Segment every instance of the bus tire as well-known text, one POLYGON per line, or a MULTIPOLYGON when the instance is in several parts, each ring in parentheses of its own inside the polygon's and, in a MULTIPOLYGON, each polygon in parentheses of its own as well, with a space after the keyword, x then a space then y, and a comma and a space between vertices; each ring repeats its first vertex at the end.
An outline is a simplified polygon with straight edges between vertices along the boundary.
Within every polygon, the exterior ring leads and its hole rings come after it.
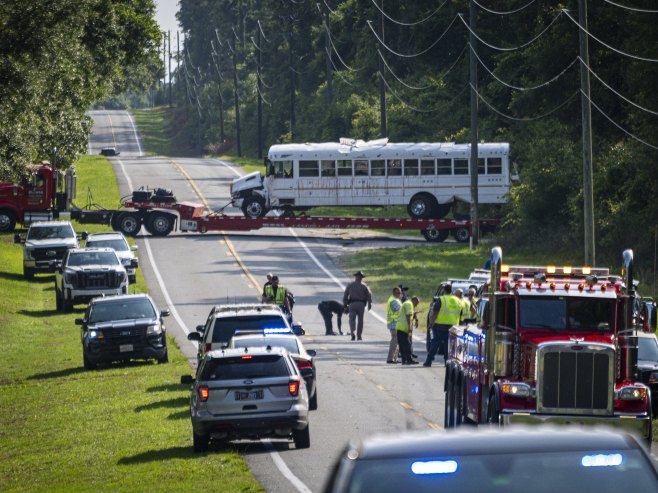
POLYGON ((256 196, 251 196, 244 199, 242 207, 243 214, 249 218, 256 218, 263 217, 267 212, 265 208, 264 200, 260 197, 256 196))
POLYGON ((426 193, 419 193, 412 197, 407 207, 407 210, 410 217, 416 219, 424 219, 432 217, 437 206, 438 205, 435 198, 431 195, 426 193))
POLYGON ((145 227, 150 234, 154 236, 166 236, 173 230, 175 222, 175 217, 171 214, 160 212, 156 212, 152 213, 149 213, 145 222, 145 227))
POLYGON ((136 213, 125 212, 120 214, 116 221, 118 226, 119 231, 128 236, 134 237, 138 234, 140 230, 142 225, 142 221, 140 215, 136 213))
POLYGON ((446 240, 448 236, 449 232, 448 230, 440 230, 432 228, 433 229, 421 230, 421 232, 425 238, 429 242, 442 242, 446 240))
POLYGON ((456 241, 460 243, 468 243, 470 239, 470 232, 469 228, 463 227, 465 228, 457 228, 451 231, 456 241))
POLYGON ((16 215, 10 210, 4 209, 0 209, 0 233, 10 232, 14 231, 16 223, 16 215))

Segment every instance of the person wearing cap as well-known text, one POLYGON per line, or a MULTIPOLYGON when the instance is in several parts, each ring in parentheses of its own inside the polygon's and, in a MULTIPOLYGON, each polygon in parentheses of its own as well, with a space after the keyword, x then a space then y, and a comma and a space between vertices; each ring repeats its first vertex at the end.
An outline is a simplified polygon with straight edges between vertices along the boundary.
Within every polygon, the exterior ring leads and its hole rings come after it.
POLYGON ((432 338, 426 360, 423 366, 430 367, 437 351, 444 355, 444 362, 447 358, 449 333, 450 328, 454 325, 458 325, 460 321, 462 309, 462 304, 460 299, 456 296, 451 294, 452 290, 451 286, 447 285, 444 293, 431 308, 429 317, 427 331, 432 330, 432 338), (431 327, 429 324, 430 320, 432 323, 431 327))
POLYGON ((271 285, 271 282, 273 275, 272 273, 268 273, 266 276, 267 281, 266 282, 263 286, 263 293, 264 293, 266 288, 271 285))
POLYGON ((469 287, 468 293, 465 305, 467 307, 466 312, 463 316, 463 321, 474 322, 477 320, 477 313, 479 300, 476 296, 476 289, 473 287, 469 287))
POLYGON ((470 303, 465 299, 463 295, 463 291, 461 288, 457 288, 454 293, 459 300, 461 308, 460 318, 459 323, 462 324, 464 320, 469 317, 470 311, 470 303))
POLYGON ((403 302, 396 323, 396 333, 398 341, 399 350, 403 365, 407 365, 418 364, 418 361, 412 358, 410 343, 411 324, 415 306, 413 300, 415 299, 417 304, 419 298, 415 297, 403 302))
MULTIPOLYGON (((417 358, 417 355, 413 353, 413 338, 412 331, 413 333, 413 328, 417 328, 418 324, 418 320, 416 312, 414 311, 411 322, 410 326, 409 335, 409 341, 410 345, 409 347, 411 354, 412 358, 417 358)), ((404 284, 399 284, 398 286, 402 292, 401 302, 405 302, 408 298, 407 293, 409 289, 408 287, 403 285, 404 284)), ((414 304, 414 307, 419 303, 414 304)))
POLYGON ((365 306, 370 310, 372 306, 372 296, 369 287, 361 281, 367 276, 360 270, 353 274, 355 280, 346 287, 343 298, 343 304, 348 307, 351 340, 355 340, 355 335, 357 340, 362 340, 365 306))
POLYGON ((386 307, 387 309, 387 318, 386 323, 391 337, 389 345, 389 350, 387 360, 388 365, 397 363, 399 351, 398 346, 396 326, 397 319, 400 313, 400 309, 402 304, 401 295, 402 289, 398 286, 393 288, 392 294, 387 301, 386 307))
POLYGON ((272 274, 270 284, 265 285, 262 295, 262 302, 267 303, 272 303, 278 305, 286 314, 291 315, 291 309, 287 293, 287 289, 283 286, 279 285, 279 277, 272 274))
POLYGON ((325 335, 337 335, 333 330, 332 322, 333 314, 336 313, 338 331, 341 336, 343 334, 341 325, 342 317, 344 310, 344 305, 338 301, 332 300, 326 300, 328 301, 323 301, 318 304, 318 308, 325 323, 325 328, 326 330, 325 335))

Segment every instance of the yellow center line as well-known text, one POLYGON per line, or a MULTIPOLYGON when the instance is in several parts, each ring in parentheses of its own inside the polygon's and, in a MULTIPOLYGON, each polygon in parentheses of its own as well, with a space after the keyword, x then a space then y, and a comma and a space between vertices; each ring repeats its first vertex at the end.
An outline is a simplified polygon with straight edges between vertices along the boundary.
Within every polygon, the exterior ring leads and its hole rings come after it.
POLYGON ((380 384, 376 384, 376 388, 380 390, 381 391, 385 391, 385 387, 384 386, 380 384))
POLYGON ((445 431, 443 427, 435 423, 428 423, 428 426, 433 429, 436 430, 441 431, 445 431))
MULTIPOLYGON (((258 286, 260 285, 250 272, 238 254, 229 238, 225 232, 226 231, 221 231, 225 243, 229 250, 231 255, 233 256, 244 273, 251 282, 248 286, 256 290, 260 295, 260 290, 258 286)), ((188 181, 188 182, 198 197, 202 202, 206 208, 206 209, 211 210, 208 202, 201 191, 187 172, 182 166, 182 165, 175 160, 171 160, 171 161, 177 169, 188 181)))
POLYGON ((401 401, 400 404, 402 407, 408 410, 412 410, 413 408, 413 406, 407 402, 401 401))

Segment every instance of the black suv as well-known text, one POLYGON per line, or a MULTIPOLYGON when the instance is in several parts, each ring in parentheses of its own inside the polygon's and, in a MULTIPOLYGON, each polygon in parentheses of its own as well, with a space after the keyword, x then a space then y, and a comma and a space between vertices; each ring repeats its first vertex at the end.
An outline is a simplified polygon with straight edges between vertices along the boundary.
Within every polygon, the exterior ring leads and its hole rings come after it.
POLYGON ((81 326, 81 338, 83 349, 83 361, 85 369, 94 369, 98 363, 136 359, 154 359, 161 363, 168 362, 166 330, 161 318, 169 315, 168 311, 159 312, 151 298, 144 294, 136 294, 98 298, 91 300, 83 318, 76 319, 75 323, 81 326))

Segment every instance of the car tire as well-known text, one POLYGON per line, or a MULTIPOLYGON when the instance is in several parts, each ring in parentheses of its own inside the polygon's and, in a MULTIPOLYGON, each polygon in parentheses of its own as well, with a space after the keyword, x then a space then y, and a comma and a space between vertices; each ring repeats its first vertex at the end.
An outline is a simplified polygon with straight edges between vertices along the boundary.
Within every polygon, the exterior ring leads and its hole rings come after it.
POLYGON ((208 450, 210 437, 208 434, 198 434, 193 432, 193 448, 194 452, 199 453, 205 452, 208 450))
POLYGON ((95 370, 97 366, 96 365, 96 364, 91 362, 83 352, 83 366, 85 370, 95 370))
POLYGON ((317 397, 317 388, 315 392, 313 395, 309 400, 309 410, 317 410, 318 406, 317 397))
POLYGON ((267 212, 264 201, 261 197, 253 196, 244 199, 242 206, 242 210, 245 217, 250 218, 256 218, 263 217, 267 212))
POLYGON ((300 430, 293 430, 292 435, 293 433, 293 439, 296 449, 304 449, 310 447, 310 425, 307 425, 304 429, 300 430))
POLYGON ((67 300, 63 294, 62 296, 62 308, 64 312, 71 312, 73 309, 73 301, 67 300))
POLYGON ((129 276, 129 283, 131 284, 135 284, 136 282, 136 275, 132 276, 129 276))
POLYGON ((454 426, 459 427, 463 425, 464 407, 464 382, 462 376, 458 374, 457 379, 457 383, 454 390, 454 426))
POLYGON ((34 270, 30 268, 24 267, 23 274, 26 280, 31 280, 34 278, 35 272, 34 270))
POLYGON ((448 429, 453 427, 454 411, 452 405, 454 397, 453 396, 454 392, 452 379, 450 379, 447 384, 444 399, 444 428, 448 429))
POLYGON ((0 233, 10 232, 14 231, 16 223, 16 215, 12 211, 6 210, 0 210, 0 233))
POLYGON ((57 311, 63 311, 64 307, 63 306, 62 294, 59 289, 55 288, 56 308, 57 311))
POLYGON ((164 357, 157 359, 157 363, 160 364, 165 364, 169 362, 168 357, 168 351, 165 351, 164 357))

